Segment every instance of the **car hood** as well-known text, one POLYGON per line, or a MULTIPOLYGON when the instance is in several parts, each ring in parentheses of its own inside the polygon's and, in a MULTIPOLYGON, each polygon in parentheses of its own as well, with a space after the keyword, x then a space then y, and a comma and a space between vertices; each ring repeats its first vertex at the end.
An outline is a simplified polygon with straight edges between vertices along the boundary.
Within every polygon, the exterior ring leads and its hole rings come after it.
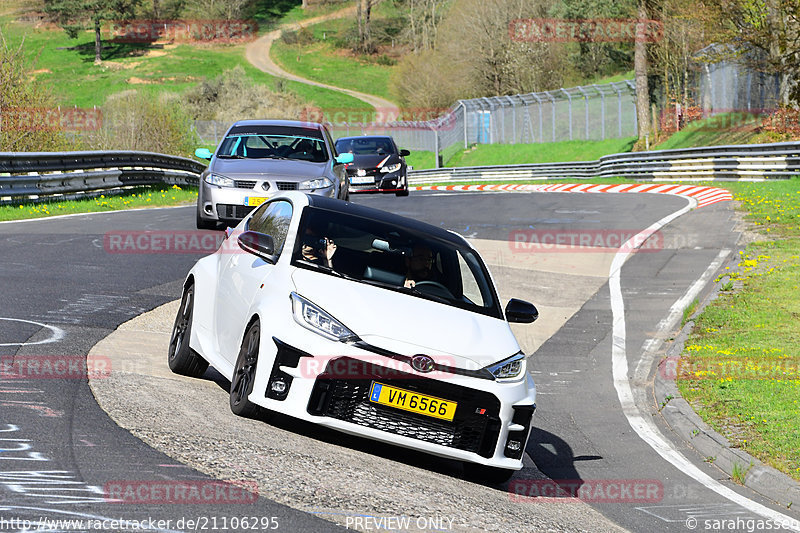
POLYGON ((210 172, 218 173, 224 176, 231 177, 247 176, 252 177, 263 176, 290 177, 317 177, 323 175, 328 163, 316 163, 299 160, 257 159, 215 159, 209 168, 210 172))
POLYGON ((367 343, 405 355, 430 354, 441 364, 474 370, 481 368, 517 353, 520 348, 506 321, 386 289, 304 269, 297 268, 292 276, 297 293, 315 303, 342 323, 367 343))
POLYGON ((354 162, 347 168, 362 168, 366 169, 373 168, 377 168, 379 164, 384 163, 380 166, 386 166, 400 162, 399 156, 395 154, 368 154, 358 155, 354 154, 354 162))

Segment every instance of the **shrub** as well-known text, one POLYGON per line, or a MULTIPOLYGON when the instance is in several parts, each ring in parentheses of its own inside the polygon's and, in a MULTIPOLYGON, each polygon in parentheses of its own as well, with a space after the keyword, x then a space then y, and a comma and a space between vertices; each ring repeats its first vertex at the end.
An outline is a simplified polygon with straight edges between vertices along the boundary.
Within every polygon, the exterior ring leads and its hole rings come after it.
POLYGON ((0 151, 22 152, 31 151, 55 151, 68 150, 73 144, 63 130, 62 122, 52 115, 59 111, 50 95, 41 85, 30 79, 24 65, 23 44, 13 48, 8 47, 0 31, 0 151))
POLYGON ((241 65, 224 72, 219 76, 211 80, 207 80, 186 91, 183 96, 190 117, 194 119, 226 121, 230 122, 247 118, 298 118, 302 115, 304 107, 301 101, 291 93, 275 92, 263 85, 256 84, 248 77, 241 65))
POLYGON ((102 129, 90 138, 95 149, 145 151, 185 156, 191 153, 195 144, 191 121, 178 96, 170 93, 154 95, 132 90, 118 93, 109 97, 103 109, 104 120, 102 129))

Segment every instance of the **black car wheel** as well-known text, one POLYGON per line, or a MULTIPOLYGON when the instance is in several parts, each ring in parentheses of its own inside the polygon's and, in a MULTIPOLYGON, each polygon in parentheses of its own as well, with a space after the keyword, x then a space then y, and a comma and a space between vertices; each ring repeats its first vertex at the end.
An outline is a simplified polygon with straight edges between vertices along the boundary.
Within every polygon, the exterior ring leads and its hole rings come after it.
POLYGON ((409 196, 409 191, 408 189, 404 189, 404 190, 396 192, 396 196, 401 197, 405 197, 409 196))
POLYGON ((235 415, 246 417, 254 417, 260 410, 259 406, 250 402, 248 398, 253 389, 259 352, 260 334, 260 323, 257 321, 250 325, 246 332, 238 355, 230 388, 230 408, 235 415))
POLYGON ((189 344, 191 336, 193 314, 194 284, 190 283, 185 289, 171 335, 168 354, 168 363, 171 370, 177 374, 193 377, 202 377, 209 364, 199 354, 190 348, 189 344))

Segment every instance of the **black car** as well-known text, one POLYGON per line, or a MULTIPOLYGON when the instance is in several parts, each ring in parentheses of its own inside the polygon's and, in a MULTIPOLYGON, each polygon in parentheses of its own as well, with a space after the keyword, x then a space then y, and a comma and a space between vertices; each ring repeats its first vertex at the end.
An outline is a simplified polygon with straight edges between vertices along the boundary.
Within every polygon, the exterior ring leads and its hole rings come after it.
POLYGON ((399 150, 391 136, 360 136, 356 137, 343 137, 336 140, 335 145, 337 152, 341 154, 353 153, 354 161, 346 165, 346 170, 350 183, 350 192, 377 192, 394 193, 398 196, 408 196, 407 167, 404 157, 410 154, 408 150, 399 150))

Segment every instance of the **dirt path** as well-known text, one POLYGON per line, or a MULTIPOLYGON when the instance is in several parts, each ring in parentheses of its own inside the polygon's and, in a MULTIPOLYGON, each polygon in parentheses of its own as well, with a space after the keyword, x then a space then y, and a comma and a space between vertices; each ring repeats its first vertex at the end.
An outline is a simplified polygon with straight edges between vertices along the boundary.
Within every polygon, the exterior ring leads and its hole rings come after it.
POLYGON ((310 25, 332 19, 355 15, 355 5, 335 12, 307 19, 301 22, 283 24, 279 28, 268 33, 248 45, 246 49, 246 59, 257 68, 269 74, 285 79, 341 92, 365 102, 385 114, 399 114, 399 109, 394 103, 379 97, 310 80, 285 71, 272 60, 269 53, 272 43, 279 38, 283 30, 298 30, 303 26, 310 25))

